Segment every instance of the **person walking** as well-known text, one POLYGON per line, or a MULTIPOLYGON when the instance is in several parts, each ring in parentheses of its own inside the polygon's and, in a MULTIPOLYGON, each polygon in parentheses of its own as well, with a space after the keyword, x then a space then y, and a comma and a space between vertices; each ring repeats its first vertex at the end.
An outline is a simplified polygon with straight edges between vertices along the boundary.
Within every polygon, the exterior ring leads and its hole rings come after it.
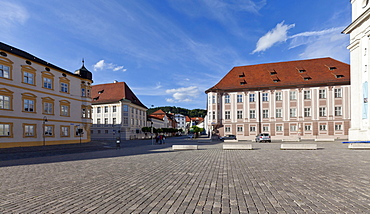
POLYGON ((116 139, 116 150, 121 148, 120 143, 120 139, 118 136, 116 139))
POLYGON ((156 144, 160 144, 158 143, 159 141, 159 135, 157 135, 156 138, 156 144))
POLYGON ((163 142, 163 135, 159 135, 159 144, 162 144, 163 142))

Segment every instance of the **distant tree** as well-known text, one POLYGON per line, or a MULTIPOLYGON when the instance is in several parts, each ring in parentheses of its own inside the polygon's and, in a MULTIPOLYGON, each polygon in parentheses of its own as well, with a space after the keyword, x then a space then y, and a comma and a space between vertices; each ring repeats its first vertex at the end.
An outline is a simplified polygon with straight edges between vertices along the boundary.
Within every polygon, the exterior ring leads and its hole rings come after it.
POLYGON ((179 107, 171 106, 163 106, 165 107, 160 107, 152 108, 147 110, 147 114, 149 115, 156 111, 160 109, 167 113, 170 112, 176 114, 180 114, 191 117, 202 117, 202 118, 206 116, 206 110, 202 109, 195 109, 191 110, 179 107))

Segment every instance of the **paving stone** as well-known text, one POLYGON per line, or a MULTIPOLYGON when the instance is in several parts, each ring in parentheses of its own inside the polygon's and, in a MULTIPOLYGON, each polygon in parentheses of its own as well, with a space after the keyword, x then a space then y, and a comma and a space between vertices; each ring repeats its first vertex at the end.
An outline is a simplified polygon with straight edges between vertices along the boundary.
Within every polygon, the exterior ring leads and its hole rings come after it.
MULTIPOLYGON (((0 150, 0 178, 2 182, 0 189, 0 213, 367 213, 370 208, 370 150, 351 150, 339 142, 307 142, 317 144, 320 149, 313 152, 302 150, 281 151, 279 142, 267 144, 254 144, 260 149, 251 151, 235 150, 224 150, 220 141, 198 144, 199 150, 185 151, 172 151, 172 145, 184 145, 187 139, 175 138, 167 138, 165 145, 151 145, 151 140, 130 142, 128 147, 122 142, 122 150, 101 149, 96 142, 86 153, 83 148, 78 152, 78 147, 64 153, 61 147, 54 155, 44 147, 38 156, 36 151, 32 149, 32 155, 18 154, 16 149, 11 150, 13 158, 4 154, 4 150, 0 150)), ((23 153, 28 151, 22 148, 23 153)))

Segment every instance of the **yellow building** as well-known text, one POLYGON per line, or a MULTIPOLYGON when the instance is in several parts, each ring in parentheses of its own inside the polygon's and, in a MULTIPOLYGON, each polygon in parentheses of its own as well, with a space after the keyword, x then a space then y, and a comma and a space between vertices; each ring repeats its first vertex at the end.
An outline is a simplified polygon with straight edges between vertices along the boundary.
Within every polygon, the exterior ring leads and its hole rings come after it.
POLYGON ((81 143, 90 141, 91 111, 91 98, 90 94, 92 79, 92 73, 87 70, 84 65, 78 70, 73 73, 51 64, 24 51, 0 42, 0 148, 49 145, 60 144, 81 143))

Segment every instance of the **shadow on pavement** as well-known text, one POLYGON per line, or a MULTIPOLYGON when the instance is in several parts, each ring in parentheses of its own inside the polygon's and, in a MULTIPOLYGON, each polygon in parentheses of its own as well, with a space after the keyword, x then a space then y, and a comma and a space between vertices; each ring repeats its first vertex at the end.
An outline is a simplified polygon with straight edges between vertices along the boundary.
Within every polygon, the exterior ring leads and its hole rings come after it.
MULTIPOLYGON (((122 141, 120 149, 117 149, 114 141, 93 141, 88 143, 78 144, 55 145, 32 147, 23 147, 0 149, 0 167, 23 165, 38 164, 85 160, 92 159, 109 158, 125 156, 160 153, 169 152, 173 152, 171 148, 173 144, 205 144, 204 139, 196 139, 192 140, 182 137, 173 137, 167 139, 165 144, 155 144, 155 142, 149 139, 143 140, 138 140, 122 141)), ((214 142, 208 141, 207 144, 216 144, 220 142, 214 142)))

